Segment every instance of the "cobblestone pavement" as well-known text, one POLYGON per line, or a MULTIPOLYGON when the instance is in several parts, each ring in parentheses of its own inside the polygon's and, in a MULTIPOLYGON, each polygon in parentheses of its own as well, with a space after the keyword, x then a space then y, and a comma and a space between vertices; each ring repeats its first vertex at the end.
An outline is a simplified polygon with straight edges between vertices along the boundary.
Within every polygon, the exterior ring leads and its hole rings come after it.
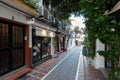
POLYGON ((78 80, 105 80, 105 78, 101 71, 97 69, 95 69, 89 58, 84 57, 86 56, 80 55, 80 62, 79 71, 79 75, 78 80))
MULTIPOLYGON (((60 61, 72 51, 72 49, 71 49, 66 52, 62 52, 64 53, 59 54, 59 57, 53 58, 50 59, 41 64, 34 68, 33 68, 31 72, 24 76, 19 79, 22 80, 40 80, 48 73, 57 65, 60 61)), ((77 80, 105 80, 104 76, 103 75, 100 70, 95 69, 93 65, 92 65, 90 60, 85 57, 81 54, 80 53, 79 62, 80 60, 78 68, 80 70, 76 71, 78 72, 77 76, 78 75, 76 79, 77 80)))
POLYGON ((64 52, 59 54, 59 57, 55 57, 48 60, 43 63, 32 69, 32 71, 24 76, 23 76, 18 80, 39 80, 48 73, 51 69, 55 67, 55 65, 57 65, 59 61, 60 61, 68 54, 70 50, 66 52, 64 52))

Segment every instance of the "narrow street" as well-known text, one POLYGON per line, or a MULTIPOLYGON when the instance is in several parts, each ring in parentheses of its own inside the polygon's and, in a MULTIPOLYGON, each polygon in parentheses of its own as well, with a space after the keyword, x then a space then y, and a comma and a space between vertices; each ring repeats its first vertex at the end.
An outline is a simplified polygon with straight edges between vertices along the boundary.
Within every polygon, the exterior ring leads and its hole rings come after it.
POLYGON ((101 72, 100 70, 95 69, 93 65, 86 57, 82 55, 82 52, 83 46, 79 46, 81 47, 75 47, 70 49, 66 52, 59 54, 59 57, 55 58, 52 58, 45 62, 39 65, 32 69, 32 71, 26 75, 20 78, 19 80, 105 80, 105 78, 101 72))
POLYGON ((41 80, 76 80, 76 78, 78 67, 79 59, 81 48, 82 47, 75 47, 77 48, 73 48, 68 55, 55 66, 55 68, 53 68, 53 70, 48 74, 46 75, 48 76, 43 77, 43 79, 41 80))
POLYGON ((120 20, 118 16, 120 15, 120 1, 116 0, 96 0, 98 1, 90 0, 0 0, 0 11, 1 9, 0 16, 0 80, 110 80, 120 80, 120 44, 119 46, 120 40, 120 20), (115 73, 114 75, 111 73, 115 73))

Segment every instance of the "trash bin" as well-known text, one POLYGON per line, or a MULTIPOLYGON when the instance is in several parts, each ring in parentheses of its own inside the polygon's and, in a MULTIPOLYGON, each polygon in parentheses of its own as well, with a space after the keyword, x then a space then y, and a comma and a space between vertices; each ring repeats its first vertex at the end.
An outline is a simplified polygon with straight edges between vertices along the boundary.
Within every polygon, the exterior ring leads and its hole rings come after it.
POLYGON ((88 55, 88 46, 84 45, 86 46, 83 47, 82 54, 87 57, 88 55))

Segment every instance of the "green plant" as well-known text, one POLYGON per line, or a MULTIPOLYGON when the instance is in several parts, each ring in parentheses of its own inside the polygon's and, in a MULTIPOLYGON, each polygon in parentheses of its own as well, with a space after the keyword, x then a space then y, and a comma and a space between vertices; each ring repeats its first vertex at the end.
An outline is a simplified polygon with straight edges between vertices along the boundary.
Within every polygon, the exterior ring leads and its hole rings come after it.
POLYGON ((38 9, 40 7, 38 6, 39 0, 22 0, 23 2, 35 9, 38 9))
POLYGON ((120 18, 117 16, 120 16, 119 11, 116 12, 112 14, 108 15, 102 15, 104 14, 106 10, 108 10, 112 9, 112 7, 119 1, 117 0, 101 0, 103 1, 99 0, 80 0, 81 14, 86 18, 85 22, 87 30, 88 36, 88 41, 90 49, 90 56, 95 56, 94 49, 95 51, 95 40, 98 38, 102 43, 111 45, 113 48, 109 50, 103 51, 99 51, 99 54, 103 56, 107 59, 109 59, 113 61, 114 62, 114 66, 110 72, 110 74, 108 80, 120 80, 120 68, 118 67, 120 52, 119 47, 120 49, 120 31, 119 33, 120 27, 119 28, 120 24, 120 18))

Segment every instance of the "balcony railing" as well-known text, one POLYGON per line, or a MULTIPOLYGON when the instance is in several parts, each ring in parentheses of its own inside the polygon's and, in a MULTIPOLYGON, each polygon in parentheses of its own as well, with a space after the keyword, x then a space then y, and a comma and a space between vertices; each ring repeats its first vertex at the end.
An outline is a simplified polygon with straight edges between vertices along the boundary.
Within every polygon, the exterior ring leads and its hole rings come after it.
POLYGON ((59 28, 65 30, 65 26, 61 21, 56 18, 55 17, 54 12, 55 14, 55 9, 52 9, 50 4, 46 3, 45 2, 44 0, 40 0, 39 4, 38 5, 37 0, 33 1, 34 3, 34 6, 33 4, 33 3, 32 3, 27 0, 23 0, 24 2, 32 7, 36 8, 35 5, 37 5, 37 11, 38 11, 40 16, 36 18, 38 18, 41 22, 42 21, 46 23, 50 23, 53 27, 59 28))

